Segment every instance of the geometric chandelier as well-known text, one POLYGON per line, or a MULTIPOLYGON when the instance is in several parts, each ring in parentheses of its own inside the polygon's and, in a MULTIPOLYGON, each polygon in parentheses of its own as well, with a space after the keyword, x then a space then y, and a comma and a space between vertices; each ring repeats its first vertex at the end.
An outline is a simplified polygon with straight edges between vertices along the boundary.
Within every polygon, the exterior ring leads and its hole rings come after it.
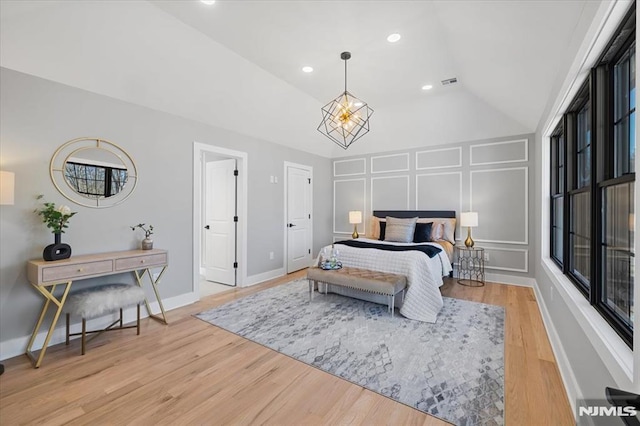
POLYGON ((345 150, 354 142, 369 132, 369 120, 374 111, 363 101, 359 99, 347 91, 347 60, 351 58, 351 52, 342 52, 340 58, 345 61, 345 91, 322 108, 323 119, 317 130, 331 139, 345 150))

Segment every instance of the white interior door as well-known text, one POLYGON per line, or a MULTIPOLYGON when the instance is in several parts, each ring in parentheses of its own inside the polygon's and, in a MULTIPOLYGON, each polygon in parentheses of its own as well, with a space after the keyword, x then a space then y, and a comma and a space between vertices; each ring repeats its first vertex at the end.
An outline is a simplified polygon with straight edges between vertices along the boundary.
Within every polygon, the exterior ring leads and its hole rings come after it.
POLYGON ((311 225, 312 188, 311 181, 311 170, 299 168, 294 166, 287 166, 287 191, 286 195, 287 211, 286 225, 287 233, 287 272, 290 273, 310 266, 312 256, 311 251, 312 232, 311 225))
POLYGON ((235 285, 236 281, 234 264, 236 260, 236 224, 233 219, 236 214, 236 177, 234 173, 236 169, 236 159, 226 159, 206 163, 205 204, 205 280, 231 285, 235 285))

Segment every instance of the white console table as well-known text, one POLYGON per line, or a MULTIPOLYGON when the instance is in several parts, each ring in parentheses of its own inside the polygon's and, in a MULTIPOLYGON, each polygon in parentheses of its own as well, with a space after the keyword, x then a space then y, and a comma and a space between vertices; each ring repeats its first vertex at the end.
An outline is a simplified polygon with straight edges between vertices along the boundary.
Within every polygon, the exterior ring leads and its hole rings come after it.
POLYGON ((168 251, 159 249, 139 250, 123 251, 77 256, 68 259, 56 261, 32 260, 27 263, 27 277, 29 281, 46 299, 27 347, 26 354, 32 361, 35 368, 40 366, 60 315, 72 284, 75 281, 129 272, 135 273, 137 284, 142 287, 142 280, 146 272, 149 278, 161 311, 161 316, 155 315, 151 312, 149 301, 145 298, 145 303, 149 316, 168 325, 162 301, 158 292, 157 286, 168 265, 168 251), (32 352, 33 344, 44 320, 46 314, 51 304, 55 305, 55 312, 43 345, 37 359, 32 352), (54 293, 58 285, 63 286, 62 295, 56 297, 54 293), (151 268, 163 268, 155 280, 151 268))

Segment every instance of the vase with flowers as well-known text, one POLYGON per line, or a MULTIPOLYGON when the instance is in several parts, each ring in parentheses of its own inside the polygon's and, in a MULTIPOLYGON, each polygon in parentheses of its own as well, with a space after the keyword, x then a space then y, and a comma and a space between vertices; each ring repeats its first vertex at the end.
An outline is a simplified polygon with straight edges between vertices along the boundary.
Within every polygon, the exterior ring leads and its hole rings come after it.
POLYGON ((152 225, 147 225, 143 223, 131 227, 132 231, 135 231, 137 227, 145 232, 145 237, 142 241, 142 250, 149 250, 153 249, 153 241, 150 237, 153 233, 153 229, 154 229, 152 225))
MULTIPOLYGON (((61 235, 68 227, 68 222, 70 218, 74 216, 77 212, 72 212, 68 206, 64 205, 56 207, 55 203, 47 202, 43 202, 44 207, 35 211, 38 215, 42 216, 43 221, 54 235, 54 244, 48 245, 43 252, 43 258, 47 261, 52 261, 66 259, 71 256, 71 247, 67 244, 61 243, 61 235)), ((41 194, 37 199, 44 198, 41 194)))

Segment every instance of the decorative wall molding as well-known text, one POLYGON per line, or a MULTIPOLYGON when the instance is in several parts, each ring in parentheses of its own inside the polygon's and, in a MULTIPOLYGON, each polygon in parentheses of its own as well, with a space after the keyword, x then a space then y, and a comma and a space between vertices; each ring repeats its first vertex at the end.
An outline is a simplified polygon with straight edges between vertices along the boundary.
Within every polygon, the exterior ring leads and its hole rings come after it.
POLYGON ((409 211, 410 201, 410 190, 409 185, 410 181, 408 175, 402 175, 398 176, 376 177, 370 178, 371 182, 370 197, 370 201, 371 213, 374 210, 389 210, 400 209, 398 205, 395 208, 382 206, 373 206, 375 181, 381 180, 402 179, 406 180, 406 200, 407 200, 405 209, 409 211))
POLYGON ((371 162, 371 174, 398 172, 409 171, 409 152, 406 153, 395 154, 376 156, 372 156, 370 160, 371 162), (406 157, 406 166, 402 168, 394 169, 376 170, 376 167, 374 165, 375 161, 384 158, 392 158, 395 157, 406 157))
POLYGON ((482 246, 486 252, 500 251, 507 252, 518 252, 524 254, 524 266, 521 268, 515 268, 500 266, 493 266, 491 263, 494 261, 485 262, 485 269, 499 270, 506 271, 528 273, 529 271, 528 264, 529 266, 529 258, 528 260, 529 250, 527 249, 501 248, 482 246))
POLYGON ((470 166, 488 165, 503 164, 519 162, 528 162, 528 139, 519 139, 517 140, 477 144, 470 145, 470 166), (484 147, 502 145, 502 146, 511 144, 524 144, 522 157, 509 159, 506 160, 478 162, 474 161, 474 149, 476 152, 484 147))
POLYGON ((529 189, 528 166, 523 167, 507 168, 502 168, 482 170, 471 171, 470 174, 469 201, 470 210, 473 211, 473 181, 474 175, 482 173, 507 172, 508 171, 520 170, 524 171, 523 185, 524 201, 523 211, 524 213, 524 219, 522 225, 524 229, 524 238, 522 241, 510 240, 500 240, 480 239, 474 238, 475 241, 480 242, 506 244, 528 245, 529 227, 529 189))
POLYGON ((462 147, 454 147, 450 148, 442 148, 438 149, 424 150, 416 152, 415 165, 416 170, 429 170, 438 169, 453 168, 462 167, 462 147), (448 151, 458 151, 458 159, 457 164, 444 165, 436 166, 420 167, 419 162, 421 154, 437 152, 445 152, 448 151))
POLYGON ((358 175, 362 175, 366 174, 366 158, 359 158, 344 160, 335 160, 333 163, 333 176, 336 177, 354 176, 358 175), (362 171, 361 172, 347 173, 337 173, 336 168, 336 164, 341 163, 361 163, 362 163, 361 167, 362 171))
MULTIPOLYGON (((512 136, 509 140, 466 142, 452 145, 429 146, 400 152, 372 154, 334 160, 333 167, 334 195, 333 241, 348 238, 353 231, 353 225, 348 225, 346 210, 362 209, 364 217, 370 225, 371 210, 390 209, 436 210, 441 209, 454 210, 458 213, 476 208, 484 212, 487 228, 474 230, 475 240, 491 254, 491 262, 486 263, 487 275, 505 282, 531 286, 533 271, 530 266, 529 223, 529 180, 529 170, 533 162, 528 153, 529 142, 534 136, 512 136), (353 205, 359 204, 362 197, 366 208, 353 205)), ((466 232, 457 221, 455 234, 457 243, 463 242, 466 232)), ((370 232, 366 223, 358 225, 358 232, 365 235, 370 232)))
MULTIPOLYGON (((362 206, 358 206, 363 213, 363 226, 366 230, 366 219, 367 215, 366 204, 366 178, 358 178, 354 179, 346 179, 334 180, 333 184, 333 234, 352 234, 352 230, 342 231, 337 231, 336 222, 336 200, 337 186, 339 183, 350 182, 355 182, 357 181, 362 182, 362 206)), ((347 217, 342 219, 348 221, 347 217)))
MULTIPOLYGON (((458 206, 457 210, 458 214, 462 211, 462 172, 435 172, 433 173, 428 173, 416 174, 415 179, 416 183, 415 188, 415 205, 417 210, 430 210, 426 207, 421 205, 419 196, 420 192, 420 177, 429 176, 435 176, 458 175, 458 206)), ((456 235, 460 235, 459 218, 456 222, 456 235)))

